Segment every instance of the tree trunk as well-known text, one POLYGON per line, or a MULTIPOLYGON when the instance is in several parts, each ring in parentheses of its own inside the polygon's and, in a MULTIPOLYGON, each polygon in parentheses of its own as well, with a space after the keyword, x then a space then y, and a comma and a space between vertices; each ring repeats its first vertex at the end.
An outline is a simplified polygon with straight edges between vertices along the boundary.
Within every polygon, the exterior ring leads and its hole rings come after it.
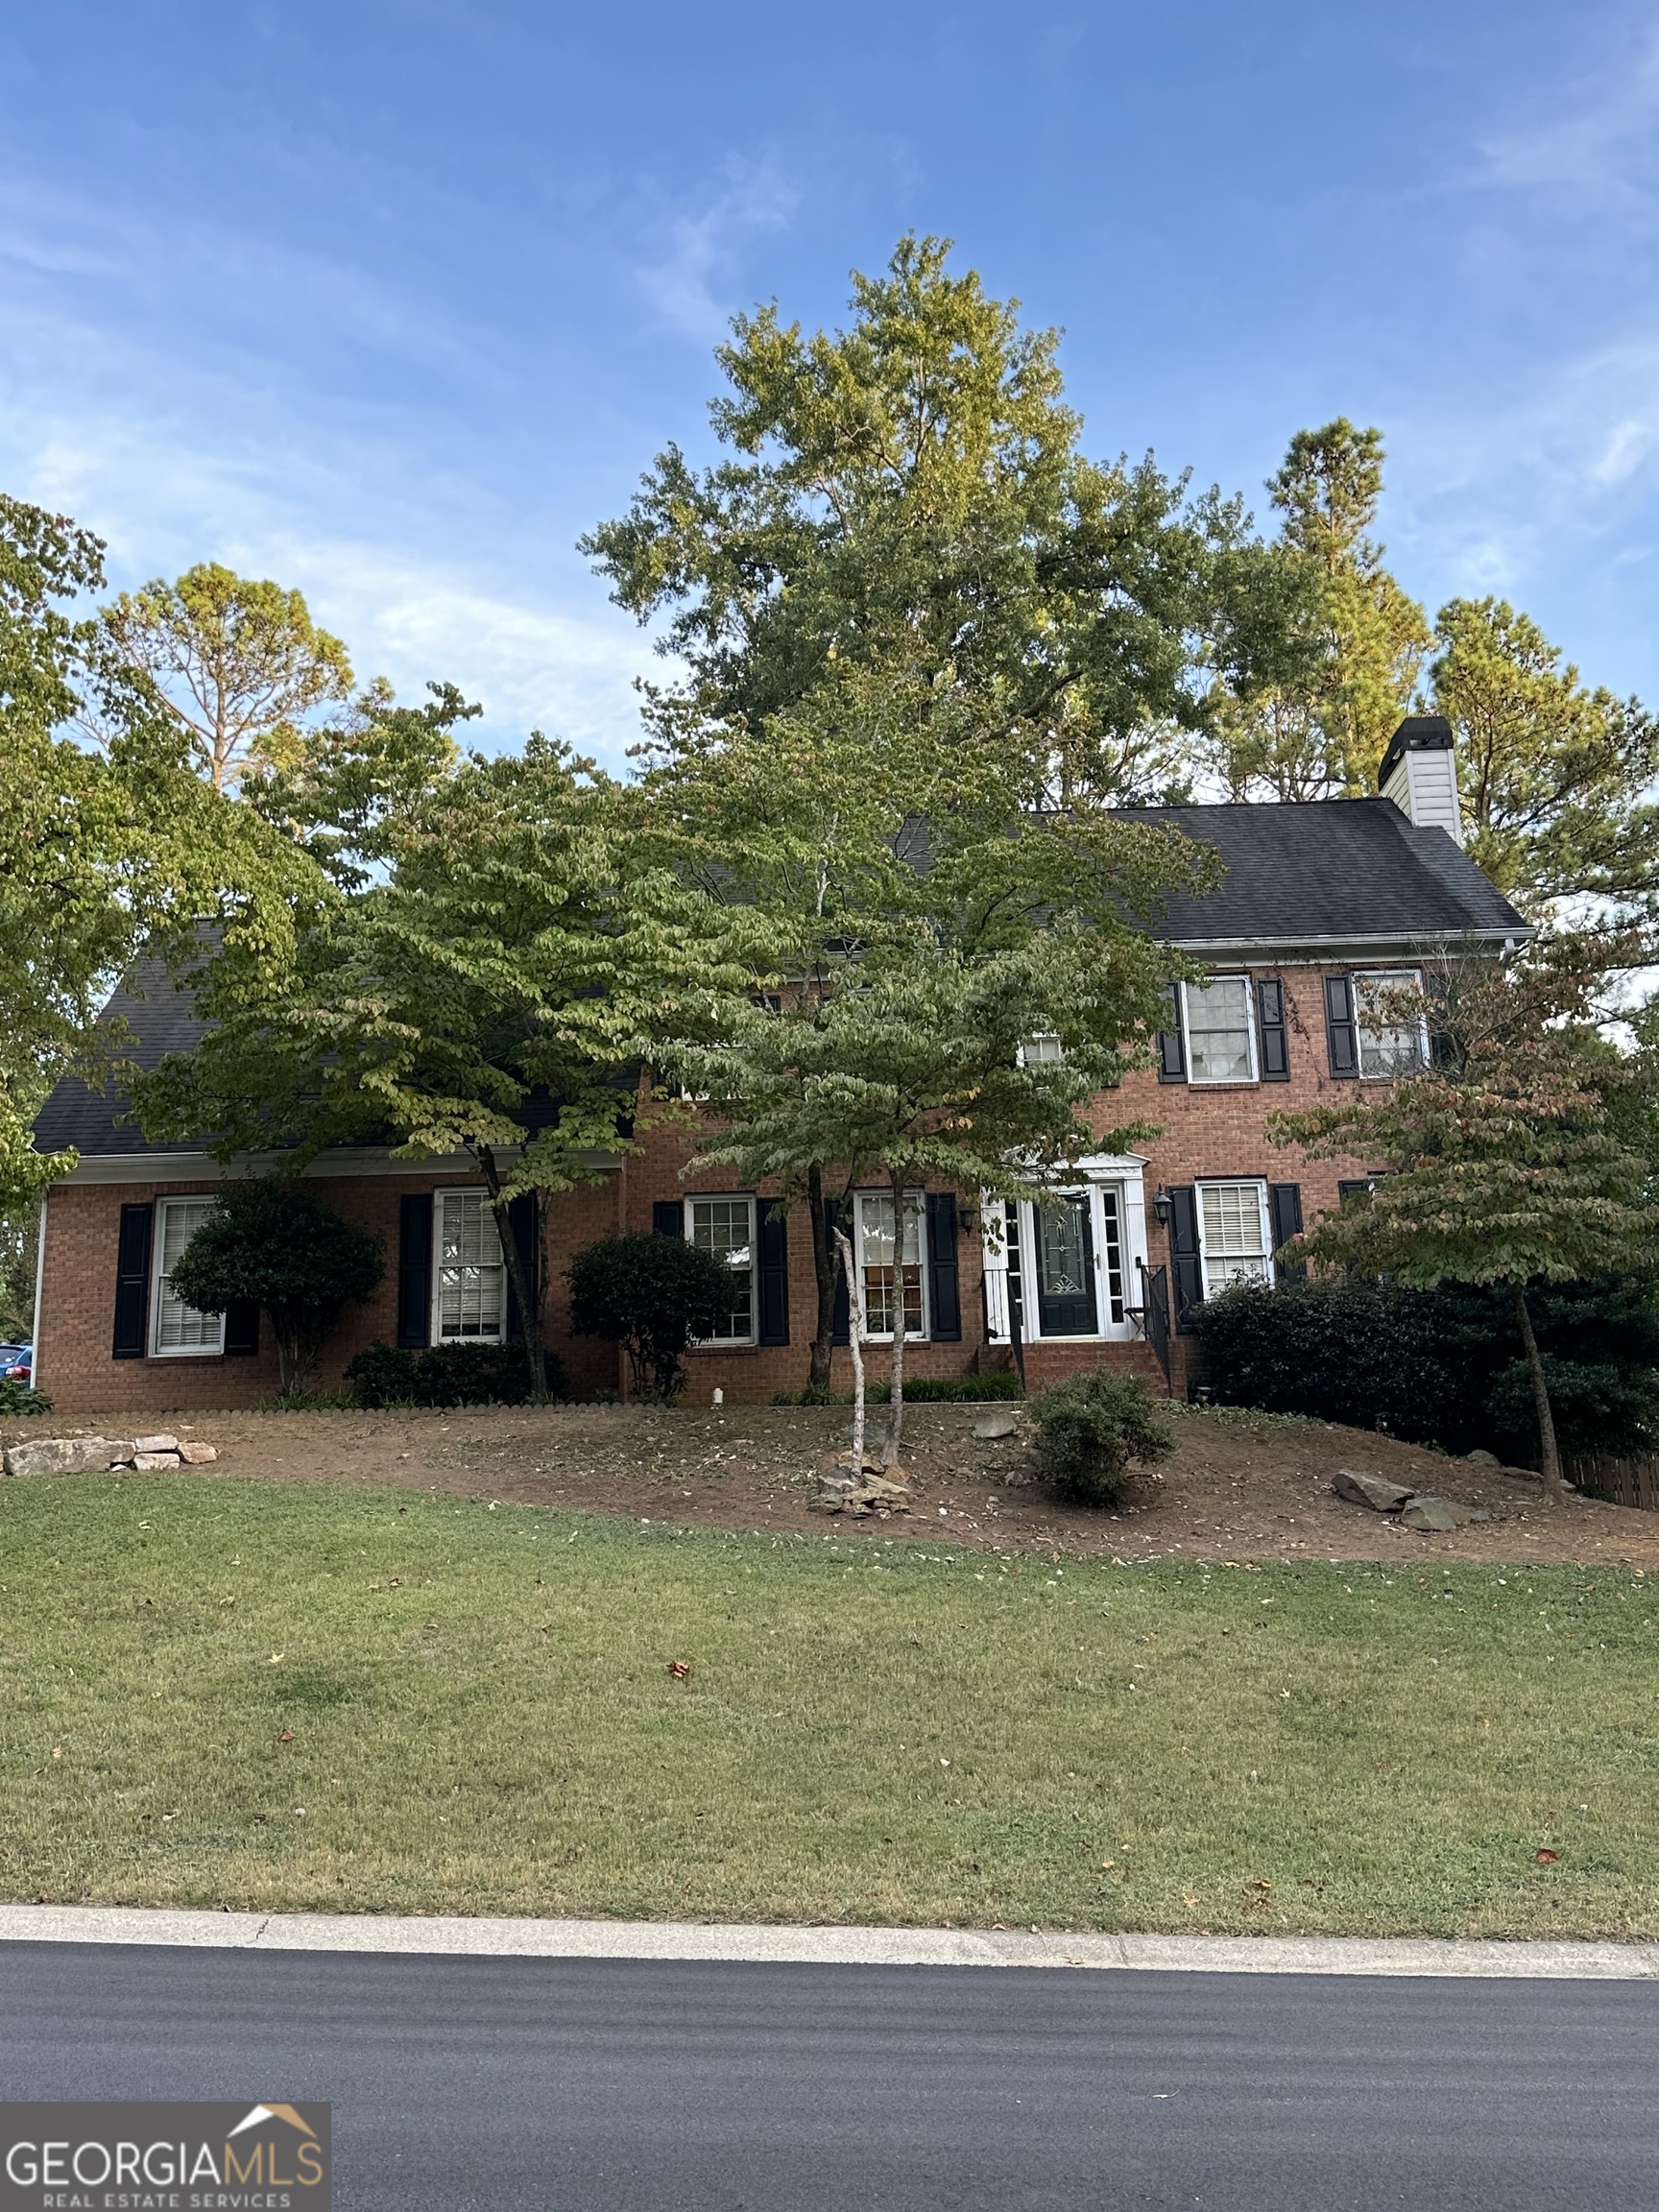
POLYGON ((890 1475, 902 1469, 904 1361, 906 1338, 906 1318, 903 1277, 904 1206, 905 1193, 902 1174, 894 1170, 890 1175, 894 1213, 894 1277, 893 1289, 894 1310, 890 1406, 881 1461, 883 1472, 890 1475))
MULTIPOLYGON (((507 1273, 519 1308, 533 1393, 538 1400, 546 1397, 546 1362, 541 1337, 539 1282, 534 1287, 527 1277, 511 1223, 511 1199, 504 1196, 492 1147, 479 1146, 475 1153, 485 1179, 507 1273)), ((536 1226, 535 1245, 539 1247, 541 1223, 539 1192, 531 1192, 533 1215, 536 1226)))
POLYGON ((833 1233, 841 1265, 845 1270, 849 1290, 850 1311, 850 1349, 854 1386, 851 1467, 855 1479, 863 1479, 865 1415, 865 1378, 862 1352, 865 1313, 861 1286, 858 1281, 851 1243, 844 1231, 837 1227, 833 1233))
MULTIPOLYGON (((815 1392, 828 1392, 831 1382, 835 1298, 839 1264, 826 1212, 822 1166, 814 1163, 807 1171, 807 1202, 810 1219, 817 1301, 816 1331, 810 1346, 808 1387, 815 1392)), ((849 1272, 850 1296, 852 1278, 849 1272)))
POLYGON ((1544 1370, 1524 1287, 1517 1283, 1512 1289, 1516 1314, 1532 1385, 1540 1443, 1542 1479, 1545 1497, 1553 1503, 1562 1497, 1563 1487, 1559 1453, 1544 1370))

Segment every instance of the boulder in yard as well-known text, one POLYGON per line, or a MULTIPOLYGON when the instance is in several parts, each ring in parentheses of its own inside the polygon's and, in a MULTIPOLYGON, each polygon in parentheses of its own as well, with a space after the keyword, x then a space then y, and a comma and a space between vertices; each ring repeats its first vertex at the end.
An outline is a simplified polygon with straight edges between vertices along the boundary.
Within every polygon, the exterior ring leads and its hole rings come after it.
POLYGON ((134 1454, 132 1463, 135 1472, 150 1472, 178 1469, 182 1463, 178 1451, 139 1451, 134 1454))
POLYGON ((1451 1532, 1476 1522, 1490 1520, 1490 1513, 1448 1499, 1424 1495, 1411 1497, 1400 1513, 1400 1526, 1419 1530, 1434 1532, 1451 1532))
POLYGON ((111 1462, 111 1455, 120 1448, 98 1436, 33 1441, 6 1448, 4 1458, 6 1473, 12 1476, 104 1472, 111 1462))
POLYGON ((192 1466, 209 1464, 217 1460, 217 1449, 209 1444, 186 1440, 180 1442, 179 1456, 183 1464, 192 1466))
POLYGON ((1502 1463, 1495 1455, 1483 1449, 1475 1449, 1465 1455, 1470 1462, 1481 1465, 1497 1466, 1502 1463))
POLYGON ((1338 1497, 1381 1513, 1391 1513, 1400 1510, 1413 1494, 1408 1487, 1366 1472, 1343 1468, 1337 1471, 1332 1479, 1332 1490, 1338 1497))
POLYGON ((178 1437, 170 1433, 158 1433, 134 1438, 133 1454, 177 1453, 180 1448, 178 1437))
POLYGON ((973 1424, 972 1434, 977 1440, 1002 1440, 1018 1435, 1022 1426, 1018 1412, 1010 1408, 1001 1408, 985 1413, 976 1418, 973 1424))

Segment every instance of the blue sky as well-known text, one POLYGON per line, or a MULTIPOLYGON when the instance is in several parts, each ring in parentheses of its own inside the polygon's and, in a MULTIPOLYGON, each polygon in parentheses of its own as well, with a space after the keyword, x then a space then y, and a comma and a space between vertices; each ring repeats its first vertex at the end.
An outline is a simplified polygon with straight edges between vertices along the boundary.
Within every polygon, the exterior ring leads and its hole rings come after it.
POLYGON ((1341 412, 1383 426, 1391 453, 1383 535, 1401 581, 1432 609, 1454 591, 1500 590, 1529 610, 1595 680, 1659 701, 1654 544, 1659 503, 1659 10, 1622 4, 1234 4, 771 7, 513 5, 442 0, 57 0, 0 12, 0 485, 71 512, 107 537, 118 584, 214 558, 300 586, 367 675, 452 678, 484 702, 498 741, 539 724, 616 760, 635 726, 630 682, 650 650, 573 549, 581 530, 623 508, 639 471, 669 438, 704 452, 712 349, 731 312, 766 297, 811 324, 841 316, 850 266, 878 266, 905 228, 949 233, 992 287, 1066 331, 1062 360, 1093 450, 1142 452, 1253 498, 1295 428, 1341 412))

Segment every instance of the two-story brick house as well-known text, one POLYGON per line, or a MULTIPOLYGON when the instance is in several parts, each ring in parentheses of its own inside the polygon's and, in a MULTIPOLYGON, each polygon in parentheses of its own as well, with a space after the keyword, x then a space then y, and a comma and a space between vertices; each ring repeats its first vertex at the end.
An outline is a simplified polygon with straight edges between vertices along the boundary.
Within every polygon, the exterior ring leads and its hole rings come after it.
MULTIPOLYGON (((896 1256, 891 1195, 878 1189, 854 1194, 850 1225, 878 1344, 905 1309, 911 1374, 949 1375, 1020 1359, 1031 1382, 1100 1358, 1136 1365, 1183 1393, 1192 1375, 1191 1308, 1228 1281, 1274 1279, 1276 1248, 1366 1173, 1366 1163, 1308 1163, 1269 1142, 1271 1111, 1335 1099, 1418 1065, 1426 1041, 1398 1022, 1398 983, 1450 953, 1518 943, 1527 926, 1461 851, 1451 732, 1442 720, 1405 722, 1384 757, 1379 798, 1302 804, 1195 805, 1145 811, 1217 851, 1226 874, 1206 897, 1174 900, 1159 934, 1204 965, 1207 982, 1176 986, 1157 1065, 1094 1102, 1099 1129, 1152 1121, 1162 1132, 1141 1150, 1082 1160, 1074 1184, 1043 1205, 981 1206, 978 1193, 919 1189, 896 1256)), ((219 1164, 189 1144, 151 1145, 119 1120, 121 1103, 66 1081, 42 1110, 40 1148, 77 1147, 81 1162, 43 1205, 36 1377, 65 1412, 229 1407, 274 1392, 276 1361, 252 1313, 195 1314, 170 1293, 169 1269, 224 1177, 276 1163, 219 1164)), ((595 1186, 546 1200, 541 1239, 547 1337, 579 1395, 619 1387, 614 1349, 569 1334, 563 1269, 581 1243, 622 1228, 684 1235, 724 1256, 732 1273, 732 1308, 718 1337, 693 1353, 692 1397, 760 1401, 805 1382, 816 1310, 810 1229, 800 1202, 774 1208, 768 1190, 736 1190, 715 1171, 683 1178, 685 1143, 661 1134, 629 1158, 598 1163, 595 1186)), ((367 1342, 490 1341, 510 1334, 517 1320, 483 1188, 466 1161, 415 1163, 362 1146, 321 1157, 307 1171, 322 1196, 379 1236, 389 1262, 379 1293, 343 1321, 323 1363, 325 1383, 367 1342)), ((187 998, 166 988, 112 1006, 132 1026, 141 1063, 188 1046, 198 1033, 187 998)))

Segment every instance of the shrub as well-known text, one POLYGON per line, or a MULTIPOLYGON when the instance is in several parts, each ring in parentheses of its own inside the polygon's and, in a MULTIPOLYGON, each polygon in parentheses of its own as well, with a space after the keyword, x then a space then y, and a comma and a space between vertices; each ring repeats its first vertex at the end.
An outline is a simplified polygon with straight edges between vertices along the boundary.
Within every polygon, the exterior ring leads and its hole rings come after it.
MULTIPOLYGON (((371 1408, 397 1405, 443 1407, 480 1404, 520 1405, 532 1397, 530 1365, 524 1343, 516 1339, 503 1344, 444 1344, 418 1353, 377 1342, 353 1357, 344 1372, 359 1406, 371 1408)), ((555 1356, 547 1356, 548 1396, 565 1396, 562 1366, 555 1356)))
MULTIPOLYGON (((1218 1402, 1385 1431, 1405 1440, 1459 1452, 1489 1445, 1514 1460, 1534 1460, 1538 1443, 1529 1383, 1524 1382, 1512 1302, 1502 1288, 1450 1285, 1431 1291, 1402 1290, 1368 1282, 1335 1280, 1268 1288, 1243 1286, 1215 1296, 1195 1310, 1207 1379, 1218 1402)), ((1540 1345, 1563 1393, 1558 1421, 1568 1452, 1646 1450, 1659 1430, 1659 1292, 1651 1271, 1635 1272, 1528 1292, 1540 1345)))
MULTIPOLYGON (((1650 1368, 1606 1362, 1587 1363, 1546 1355, 1543 1361, 1560 1450, 1568 1459, 1604 1455, 1629 1456, 1652 1453, 1659 1444, 1659 1376, 1650 1368)), ((1494 1446, 1506 1460, 1526 1460, 1535 1454, 1537 1434, 1531 1377, 1525 1360, 1516 1360, 1501 1371, 1486 1399, 1494 1446)))
POLYGON ((1030 1403, 1035 1431, 1030 1453, 1034 1474, 1074 1503, 1107 1505, 1118 1501, 1130 1459, 1152 1463, 1168 1457, 1175 1448, 1176 1434, 1167 1412, 1155 1400, 1142 1378, 1100 1367, 1086 1376, 1070 1377, 1037 1393, 1030 1403))
POLYGON ((363 1301, 377 1285, 384 1270, 377 1241, 365 1230, 345 1220, 308 1191, 269 1179, 227 1184, 171 1272, 174 1292, 201 1312, 218 1313, 243 1301, 254 1303, 268 1316, 276 1344, 282 1395, 304 1391, 323 1343, 347 1305, 363 1301))
POLYGON ((1194 1318, 1204 1357, 1205 1378, 1218 1401, 1278 1412, 1297 1412, 1350 1426, 1376 1428, 1418 1443, 1433 1437, 1463 1451, 1479 1438, 1465 1431, 1480 1425, 1481 1389, 1470 1397, 1464 1321, 1455 1294, 1443 1291, 1400 1292, 1373 1284, 1321 1283, 1268 1288, 1244 1286, 1220 1293, 1197 1309, 1194 1318))
POLYGON ((723 1262, 682 1238, 636 1232, 599 1240, 578 1252, 567 1270, 573 1332, 621 1342, 627 1353, 636 1394, 671 1401, 685 1385, 684 1354, 691 1342, 710 1334, 733 1307, 732 1276, 723 1262))
POLYGON ((52 1408, 52 1401, 49 1395, 12 1378, 0 1379, 0 1416, 7 1417, 48 1413, 52 1408))
MULTIPOLYGON (((956 1377, 912 1379, 906 1375, 904 1387, 905 1403, 980 1403, 1022 1399, 1025 1393, 1017 1371, 994 1371, 956 1377)), ((852 1403, 852 1394, 808 1384, 800 1391, 779 1391, 771 1402, 780 1406, 818 1406, 852 1403)), ((892 1387, 888 1382, 872 1382, 865 1391, 867 1404, 889 1404, 892 1387)))

